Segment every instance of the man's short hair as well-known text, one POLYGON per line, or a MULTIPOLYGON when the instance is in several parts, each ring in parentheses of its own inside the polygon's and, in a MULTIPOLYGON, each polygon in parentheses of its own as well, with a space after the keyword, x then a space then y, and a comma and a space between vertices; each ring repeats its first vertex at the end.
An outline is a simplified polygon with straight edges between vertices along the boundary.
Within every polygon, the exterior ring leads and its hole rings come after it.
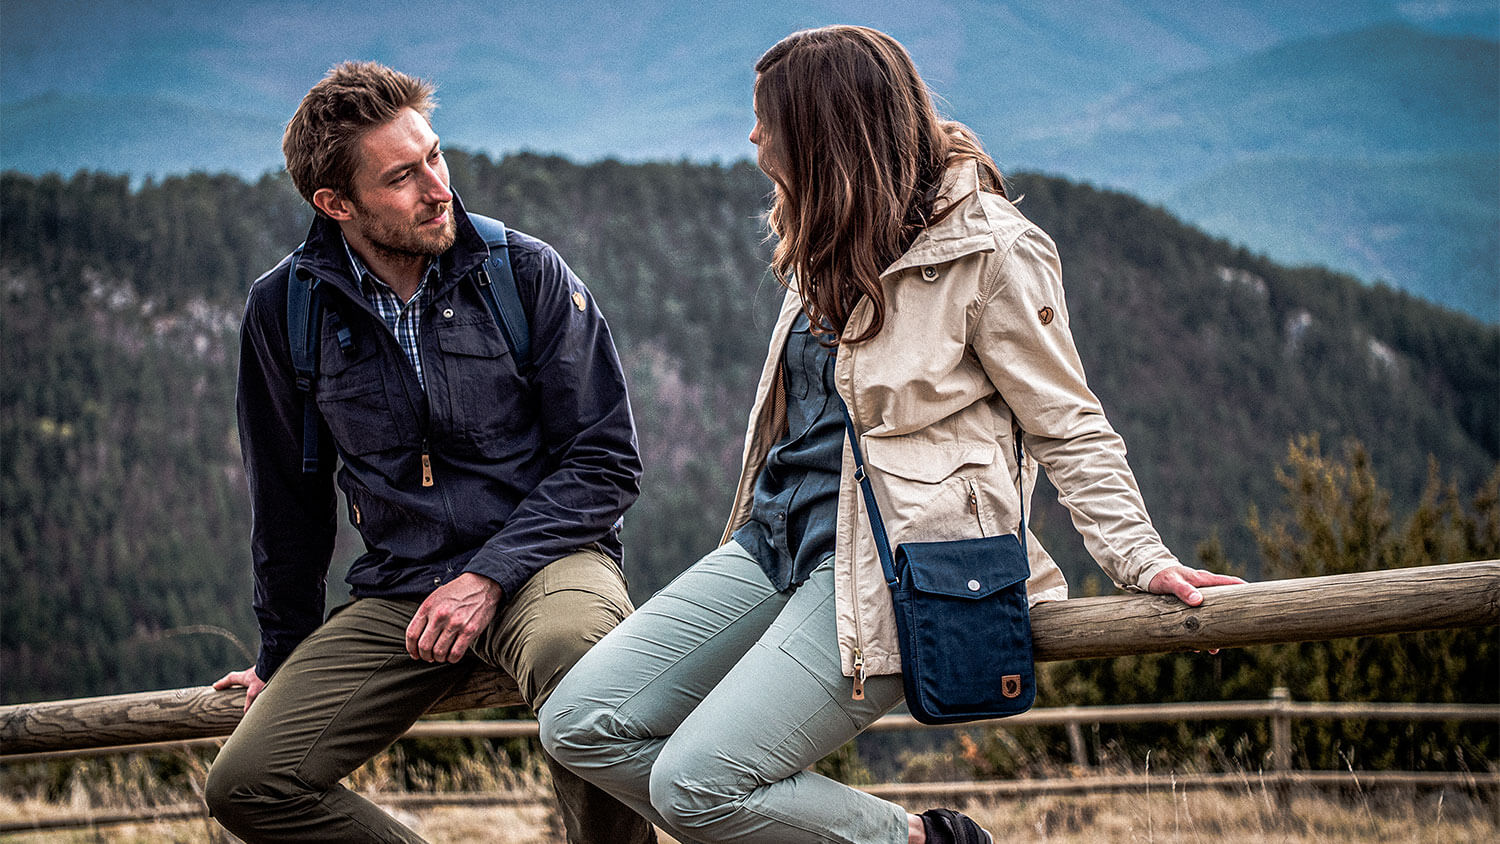
POLYGON ((429 120, 436 103, 433 84, 371 61, 345 61, 333 67, 323 79, 310 89, 287 125, 282 144, 287 171, 300 194, 312 206, 314 192, 326 187, 345 197, 353 198, 353 179, 357 166, 357 145, 366 132, 395 119, 403 109, 411 108, 429 120))

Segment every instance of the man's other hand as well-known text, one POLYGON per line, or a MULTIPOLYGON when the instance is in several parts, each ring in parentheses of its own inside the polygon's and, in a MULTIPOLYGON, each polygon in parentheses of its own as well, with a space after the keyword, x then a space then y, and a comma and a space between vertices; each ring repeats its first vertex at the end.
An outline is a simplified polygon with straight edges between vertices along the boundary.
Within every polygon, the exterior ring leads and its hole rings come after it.
POLYGON ((472 642, 490 624, 502 596, 502 589, 497 583, 481 575, 466 572, 436 590, 421 604, 406 631, 406 649, 413 658, 431 662, 456 663, 464 656, 472 642))
POLYGON ((253 666, 242 671, 229 673, 213 684, 213 689, 220 690, 235 687, 243 687, 247 689, 243 709, 247 712, 254 700, 264 688, 266 684, 259 676, 253 666))

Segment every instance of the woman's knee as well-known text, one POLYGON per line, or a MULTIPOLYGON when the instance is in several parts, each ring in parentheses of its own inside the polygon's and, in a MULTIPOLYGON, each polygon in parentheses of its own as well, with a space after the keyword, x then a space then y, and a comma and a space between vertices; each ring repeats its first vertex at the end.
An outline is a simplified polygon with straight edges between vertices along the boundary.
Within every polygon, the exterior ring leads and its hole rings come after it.
POLYGON ((649 784, 649 802, 669 825, 684 832, 707 832, 728 821, 743 809, 746 800, 755 787, 755 783, 741 772, 734 772, 715 762, 715 754, 706 750, 692 749, 683 750, 669 742, 652 768, 649 784))
POLYGON ((566 688, 561 688, 538 711, 540 740, 546 752, 559 762, 573 769, 603 767, 616 757, 618 745, 626 740, 619 729, 614 708, 601 702, 588 700, 567 695, 566 688))

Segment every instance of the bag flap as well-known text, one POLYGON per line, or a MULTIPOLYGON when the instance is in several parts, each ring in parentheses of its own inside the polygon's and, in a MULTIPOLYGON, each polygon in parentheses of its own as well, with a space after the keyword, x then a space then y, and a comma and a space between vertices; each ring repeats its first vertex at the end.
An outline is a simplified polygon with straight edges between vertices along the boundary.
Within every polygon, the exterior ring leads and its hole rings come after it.
POLYGON ((896 550, 896 568, 916 591, 959 598, 981 599, 1026 581, 1030 573, 1029 566, 1018 540, 1013 534, 952 541, 903 543, 896 550))
POLYGON ((994 461, 996 450, 994 442, 968 445, 954 444, 940 444, 904 437, 882 437, 868 436, 860 439, 866 463, 881 472, 925 483, 938 483, 955 474, 965 465, 988 466, 994 461))

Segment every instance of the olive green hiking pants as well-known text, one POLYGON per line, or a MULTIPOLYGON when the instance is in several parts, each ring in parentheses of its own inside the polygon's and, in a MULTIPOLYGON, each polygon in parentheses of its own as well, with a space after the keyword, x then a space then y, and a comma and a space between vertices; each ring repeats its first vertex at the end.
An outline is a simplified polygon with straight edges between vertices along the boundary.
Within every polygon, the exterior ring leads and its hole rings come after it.
MULTIPOLYGON (((416 842, 422 838, 340 783, 341 779, 392 744, 427 709, 465 679, 478 660, 514 677, 526 702, 539 708, 575 661, 632 610, 622 575, 612 559, 590 548, 554 562, 532 577, 503 608, 460 663, 432 663, 413 659, 405 650, 405 630, 421 602, 374 598, 357 599, 334 614, 294 651, 256 700, 214 761, 204 793, 213 817, 246 842, 416 842)), ((558 803, 570 841, 580 844, 651 842, 656 836, 648 823, 615 799, 548 759, 558 803)))

